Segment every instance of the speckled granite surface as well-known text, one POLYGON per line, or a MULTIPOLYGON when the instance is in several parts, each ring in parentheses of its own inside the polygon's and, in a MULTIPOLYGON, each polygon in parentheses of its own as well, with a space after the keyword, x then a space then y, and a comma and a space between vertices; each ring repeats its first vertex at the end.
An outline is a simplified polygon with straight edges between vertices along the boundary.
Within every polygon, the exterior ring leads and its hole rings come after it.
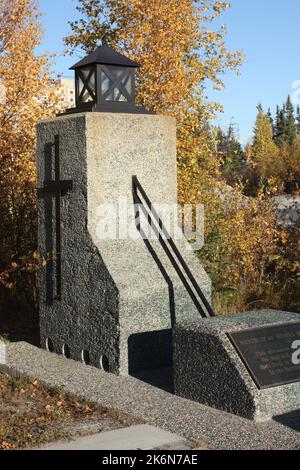
MULTIPOLYGON (((61 178, 73 181, 74 190, 63 196, 61 208, 62 244, 62 301, 56 301, 55 263, 49 262, 39 270, 39 302, 41 345, 45 348, 49 342, 56 353, 60 354, 67 349, 71 358, 80 362, 84 350, 91 366, 100 367, 105 357, 108 371, 127 376, 129 371, 166 366, 171 360, 171 339, 166 348, 165 333, 171 338, 171 330, 174 320, 195 320, 199 314, 161 245, 157 239, 144 240, 136 227, 132 190, 132 177, 136 174, 154 205, 167 204, 177 207, 176 130, 175 119, 167 116, 108 113, 86 113, 69 115, 39 123, 37 129, 37 162, 38 186, 42 188, 45 180, 52 180, 54 172, 54 155, 53 144, 55 136, 59 134, 61 178), (110 236, 102 234, 109 229, 110 236)), ((39 199, 38 207, 39 233, 39 251, 46 259, 56 248, 54 198, 49 194, 39 199)), ((175 240, 190 269, 207 298, 211 298, 211 282, 196 256, 189 248, 185 239, 175 240)))
POLYGON ((171 432, 175 433, 184 438, 205 441, 212 449, 294 449, 300 445, 300 433, 288 427, 273 421, 257 423, 178 397, 146 384, 132 377, 119 377, 65 358, 36 348, 26 343, 15 343, 8 346, 7 357, 7 365, 17 373, 35 377, 49 386, 62 387, 68 392, 82 397, 96 403, 123 411, 144 419, 149 423, 171 432))
POLYGON ((177 395, 251 419, 262 420, 295 410, 300 409, 300 382, 259 390, 251 377, 238 353, 228 338, 227 333, 265 326, 299 322, 300 314, 270 310, 258 311, 212 318, 204 321, 192 322, 186 322, 176 325, 174 333, 174 375, 175 391, 177 395))

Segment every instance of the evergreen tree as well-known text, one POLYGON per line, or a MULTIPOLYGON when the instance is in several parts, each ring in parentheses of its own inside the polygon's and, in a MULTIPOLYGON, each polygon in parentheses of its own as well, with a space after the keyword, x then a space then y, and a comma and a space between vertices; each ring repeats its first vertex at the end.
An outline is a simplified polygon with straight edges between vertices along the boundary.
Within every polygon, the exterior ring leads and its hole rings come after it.
POLYGON ((296 125, 297 135, 300 135, 300 107, 298 104, 296 114, 296 125))
POLYGON ((285 141, 286 137, 286 115, 285 104, 281 110, 279 106, 277 106, 276 112, 276 116, 274 130, 274 139, 277 145, 279 145, 285 141))
POLYGON ((296 135, 296 125, 294 112, 294 108, 290 98, 290 96, 288 96, 285 107, 286 108, 285 127, 285 132, 284 141, 288 143, 288 144, 292 144, 294 142, 296 135))
POLYGON ((276 107, 276 111, 274 123, 274 131, 273 135, 274 141, 278 143, 278 139, 280 132, 280 109, 278 105, 276 107))

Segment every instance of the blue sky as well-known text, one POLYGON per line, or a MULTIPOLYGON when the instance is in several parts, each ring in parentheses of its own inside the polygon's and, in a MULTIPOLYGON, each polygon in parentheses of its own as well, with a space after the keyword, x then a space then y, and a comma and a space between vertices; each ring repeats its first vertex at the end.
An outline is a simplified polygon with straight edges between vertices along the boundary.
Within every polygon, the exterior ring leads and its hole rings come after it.
MULTIPOLYGON (((300 51, 299 40, 300 0, 231 0, 232 8, 225 13, 224 20, 228 28, 227 44, 230 49, 240 49, 246 54, 246 60, 242 67, 240 76, 230 73, 224 77, 226 87, 224 91, 218 92, 208 90, 208 97, 224 105, 224 114, 220 115, 218 121, 223 128, 232 120, 238 127, 241 140, 244 143, 250 138, 256 114, 256 106, 260 101, 265 108, 271 107, 273 112, 277 103, 283 102, 289 94, 293 94, 292 83, 300 79, 300 51)), ((62 55, 63 47, 62 38, 69 32, 68 21, 75 18, 77 14, 75 8, 76 3, 71 0, 40 0, 41 10, 44 15, 45 38, 40 51, 52 51, 58 54, 55 70, 65 76, 72 75, 68 68, 77 61, 77 57, 66 57, 62 55)))

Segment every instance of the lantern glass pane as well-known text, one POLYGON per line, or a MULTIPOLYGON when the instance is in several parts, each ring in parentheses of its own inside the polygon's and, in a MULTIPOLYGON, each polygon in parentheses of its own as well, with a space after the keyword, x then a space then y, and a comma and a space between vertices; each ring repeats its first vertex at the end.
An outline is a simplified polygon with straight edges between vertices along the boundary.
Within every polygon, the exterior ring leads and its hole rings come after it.
POLYGON ((84 69, 81 69, 81 71, 86 81, 87 77, 88 78, 90 71, 90 69, 88 68, 84 69))
POLYGON ((96 83, 95 72, 93 72, 90 78, 89 82, 89 86, 93 92, 94 94, 96 91, 96 83))
POLYGON ((95 100, 96 90, 96 78, 95 71, 92 72, 92 69, 88 68, 83 68, 85 69, 80 69, 80 72, 82 76, 82 79, 79 75, 78 80, 78 88, 79 96, 81 96, 81 101, 82 103, 86 103, 91 102, 95 100), (84 93, 81 95, 82 91, 84 93))
POLYGON ((112 66, 107 66, 109 73, 110 77, 102 70, 101 75, 102 95, 106 101, 111 101, 126 102, 128 101, 122 90, 123 87, 131 97, 132 92, 132 77, 130 69, 118 84, 114 85, 115 81, 124 73, 124 67, 112 66), (107 94, 105 93, 110 92, 107 94))
POLYGON ((84 85, 80 77, 79 76, 78 83, 78 88, 79 86, 78 90, 79 94, 80 95, 83 89, 84 85))
POLYGON ((89 92, 86 89, 82 97, 82 102, 85 103, 93 101, 93 99, 89 92))
POLYGON ((101 74, 102 92, 103 95, 110 89, 113 84, 112 80, 102 71, 101 74))

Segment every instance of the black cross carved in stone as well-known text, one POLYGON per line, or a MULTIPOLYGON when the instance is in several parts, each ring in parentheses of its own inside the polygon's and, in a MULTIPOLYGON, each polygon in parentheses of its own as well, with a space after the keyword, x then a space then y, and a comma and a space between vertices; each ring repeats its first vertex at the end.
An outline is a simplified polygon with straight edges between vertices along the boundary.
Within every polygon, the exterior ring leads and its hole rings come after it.
POLYGON ((56 255, 55 259, 56 265, 56 299, 60 301, 62 300, 62 259, 61 246, 62 242, 61 229, 61 197, 66 195, 68 192, 73 190, 73 180, 60 180, 60 155, 59 150, 60 146, 59 139, 59 135, 55 135, 54 147, 55 151, 55 165, 54 169, 55 175, 55 180, 45 180, 43 188, 38 190, 38 197, 42 197, 46 194, 52 194, 55 198, 55 203, 56 247, 56 255))

